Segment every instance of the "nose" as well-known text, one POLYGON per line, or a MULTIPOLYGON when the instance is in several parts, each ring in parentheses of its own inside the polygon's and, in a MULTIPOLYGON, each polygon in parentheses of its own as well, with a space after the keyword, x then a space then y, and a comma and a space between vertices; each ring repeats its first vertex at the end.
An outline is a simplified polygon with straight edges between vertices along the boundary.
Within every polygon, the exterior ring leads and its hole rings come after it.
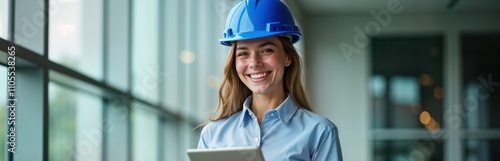
POLYGON ((260 67, 262 67, 263 63, 262 62, 261 56, 257 53, 252 53, 254 54, 251 54, 249 63, 249 67, 252 69, 256 69, 260 67))

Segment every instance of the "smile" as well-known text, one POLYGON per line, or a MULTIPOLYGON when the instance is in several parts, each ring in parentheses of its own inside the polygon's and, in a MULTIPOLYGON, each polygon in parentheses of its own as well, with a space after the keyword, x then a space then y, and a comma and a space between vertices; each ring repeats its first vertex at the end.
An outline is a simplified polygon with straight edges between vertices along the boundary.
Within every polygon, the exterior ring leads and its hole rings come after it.
POLYGON ((258 79, 263 78, 269 75, 271 72, 263 72, 265 73, 261 73, 249 74, 248 76, 253 79, 258 79))

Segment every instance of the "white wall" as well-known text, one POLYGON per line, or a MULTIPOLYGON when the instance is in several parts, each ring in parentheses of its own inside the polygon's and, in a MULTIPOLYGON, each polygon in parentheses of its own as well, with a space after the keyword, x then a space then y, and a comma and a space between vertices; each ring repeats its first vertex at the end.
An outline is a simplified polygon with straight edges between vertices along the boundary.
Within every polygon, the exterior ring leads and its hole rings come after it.
MULTIPOLYGON (((371 140, 371 123, 372 119, 371 102, 368 83, 371 72, 370 55, 370 47, 359 47, 359 52, 346 57, 339 46, 342 42, 355 46, 354 39, 357 33, 352 29, 357 26, 364 31, 366 25, 377 21, 370 12, 360 14, 340 15, 304 16, 305 24, 306 51, 307 81, 315 111, 327 117, 335 123, 339 128, 344 160, 367 161, 371 160, 373 152, 371 140)), ((445 72, 445 93, 449 93, 444 105, 446 109, 454 102, 458 102, 460 82, 456 81, 460 78, 459 65, 459 34, 465 32, 500 32, 500 13, 448 13, 420 14, 405 14, 404 10, 396 15, 392 14, 387 26, 382 27, 378 35, 394 35, 398 36, 428 34, 440 34, 444 36, 445 72)), ((460 141, 447 142, 445 146, 445 160, 460 160, 461 155, 452 156, 453 151, 460 150, 460 141)))

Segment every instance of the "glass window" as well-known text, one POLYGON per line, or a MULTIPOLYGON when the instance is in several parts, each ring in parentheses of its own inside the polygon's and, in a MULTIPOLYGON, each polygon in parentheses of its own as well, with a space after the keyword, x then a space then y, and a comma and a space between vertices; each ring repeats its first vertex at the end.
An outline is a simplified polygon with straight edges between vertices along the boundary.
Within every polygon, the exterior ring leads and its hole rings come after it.
POLYGON ((133 130, 132 134, 133 140, 133 160, 136 161, 149 160, 153 161, 158 160, 158 156, 159 150, 158 152, 159 141, 158 137, 159 137, 158 133, 159 127, 159 119, 157 114, 149 109, 150 107, 134 102, 132 109, 132 126, 133 130))
POLYGON ((51 116, 49 119, 49 160, 57 161, 78 160, 93 160, 98 161, 102 159, 102 137, 103 133, 102 128, 102 103, 100 98, 82 92, 74 89, 67 88, 55 83, 49 83, 49 115, 51 116))
POLYGON ((10 14, 9 11, 9 0, 0 0, 0 38, 7 39, 8 39, 9 19, 10 14))
POLYGON ((128 138, 128 128, 129 130, 128 121, 128 115, 129 111, 126 102, 123 97, 119 97, 109 101, 108 102, 105 109, 105 121, 103 126, 105 133, 105 139, 106 160, 111 161, 123 161, 128 160, 128 146, 130 141, 128 138))
MULTIPOLYGON (((193 130, 195 127, 189 122, 184 120, 179 122, 178 129, 177 129, 180 134, 179 135, 179 143, 177 147, 178 148, 180 152, 177 154, 185 154, 186 150, 196 148, 198 144, 198 140, 201 132, 201 128, 200 128, 193 130)), ((180 160, 189 160, 188 156, 186 155, 180 155, 180 160)))
POLYGON ((467 161, 493 161, 500 160, 500 155, 498 152, 498 147, 500 147, 500 141, 499 139, 493 140, 495 139, 470 139, 464 141, 465 149, 465 155, 464 160, 467 161))
POLYGON ((403 105, 410 106, 418 104, 420 99, 419 94, 420 93, 419 88, 418 80, 416 77, 400 76, 394 76, 392 79, 390 86, 390 98, 396 106, 397 105, 403 105))
POLYGON ((163 26, 165 26, 164 37, 166 42, 162 44, 164 53, 163 52, 164 59, 162 60, 165 73, 162 73, 161 77, 164 82, 164 87, 162 90, 167 92, 164 92, 164 98, 162 98, 162 102, 168 110, 175 113, 179 113, 182 100, 181 92, 182 90, 182 72, 180 67, 181 63, 179 58, 179 54, 182 49, 182 41, 180 41, 183 37, 180 31, 184 30, 182 26, 183 15, 182 11, 183 11, 181 4, 182 1, 165 1, 165 20, 163 26))
POLYGON ((490 34, 488 35, 466 35, 462 36, 462 42, 463 78, 463 102, 459 102, 460 108, 459 113, 466 121, 465 127, 469 129, 488 128, 500 128, 500 101, 500 64, 498 60, 500 60, 500 34, 490 34))
POLYGON ((180 149, 179 150, 179 145, 180 141, 179 140, 178 131, 179 127, 177 121, 167 119, 164 123, 163 134, 164 139, 163 148, 164 152, 163 153, 163 160, 179 160, 179 158, 178 154, 183 154, 181 153, 185 152, 180 149))
POLYGON ((14 23, 14 33, 11 34, 14 38, 14 41, 17 45, 22 46, 38 54, 43 54, 44 50, 45 32, 44 34, 45 26, 45 17, 43 3, 38 3, 43 1, 33 0, 25 0, 21 1, 11 1, 11 3, 14 3, 14 8, 10 8, 10 10, 13 10, 14 15, 11 15, 13 19, 9 23, 14 23))
MULTIPOLYGON (((40 89, 33 93, 33 88, 28 88, 31 95, 35 94, 37 99, 43 101, 44 95, 48 95, 48 118, 43 118, 40 112, 28 112, 48 121, 48 150, 43 152, 38 145, 33 148, 54 161, 111 160, 188 160, 185 150, 196 147, 201 128, 193 130, 193 122, 206 120, 206 112, 216 107, 218 87, 222 78, 223 67, 229 48, 220 45, 217 40, 221 37, 226 15, 237 0, 218 0, 215 4, 207 1, 199 3, 195 1, 165 1, 155 0, 122 2, 95 0, 80 1, 72 0, 49 0, 47 11, 41 0, 28 0, 24 1, 0 0, 0 37, 5 40, 9 34, 9 23, 16 25, 15 29, 16 43, 34 52, 24 56, 31 59, 22 61, 30 66, 22 69, 24 75, 38 74, 34 77, 27 77, 29 81, 24 85, 35 83, 40 89), (33 58, 47 59, 38 55, 48 54, 47 60, 75 71, 56 70, 43 59, 40 66, 32 65, 33 58), (107 91, 109 87, 125 92, 118 96, 119 101, 114 100, 113 92, 107 91), (176 116, 167 118, 164 113, 152 109, 167 107, 167 112, 171 112, 176 116), (82 80, 74 76, 74 72, 85 75, 97 81, 82 80), (49 71, 49 81, 44 83, 43 74, 45 70, 49 71), (128 95, 133 94, 132 100, 142 100, 129 105, 128 95), (48 40, 47 53, 43 52, 45 41, 48 40), (44 20, 48 20, 47 33, 44 27, 44 20), (15 2, 15 8, 10 8, 9 2, 15 2), (46 11, 51 19, 44 19, 46 11), (48 90, 42 87, 48 83, 48 90), (10 15, 9 10, 15 13, 10 15), (17 16, 12 19, 8 16, 17 16), (138 102, 144 101, 146 105, 138 102)), ((0 119, 6 121, 5 99, 0 100, 0 119)), ((5 158, 6 146, 1 146, 0 158, 5 158)), ((0 133, 6 133, 5 122, 0 127, 0 133)), ((29 136, 43 137, 34 133, 21 133, 29 136)), ((0 143, 5 142, 5 135, 0 135, 0 143)), ((2 74, 0 83, 4 82, 6 74, 2 74)), ((5 72, 5 67, 0 66, 0 74, 5 72)), ((0 92, 0 97, 5 97, 5 93, 0 92)), ((42 132, 44 126, 34 126, 39 127, 42 132)), ((44 103, 35 103, 41 107, 44 103)))
POLYGON ((372 50, 373 54, 372 59, 373 71, 371 81, 371 85, 374 114, 374 128, 426 128, 432 132, 438 132, 442 125, 442 117, 443 113, 442 102, 443 97, 442 78, 442 68, 443 57, 441 53, 442 43, 442 38, 438 37, 412 37, 408 38, 382 37, 372 39, 372 50))
POLYGON ((49 86, 49 101, 50 99, 49 108, 50 118, 49 122, 50 126, 49 133, 49 152, 50 156, 49 160, 61 161, 65 160, 69 160, 70 156, 75 154, 76 141, 76 134, 75 123, 76 113, 74 105, 75 103, 75 94, 70 90, 62 88, 59 85, 51 83, 49 86))
POLYGON ((49 56, 50 60, 61 64, 72 69, 80 72, 94 79, 101 80, 103 73, 103 23, 102 0, 70 1, 56 1, 50 0, 50 6, 56 7, 51 12, 51 16, 49 20, 49 56))
POLYGON ((436 161, 443 161, 443 145, 442 141, 426 140, 403 140, 401 141, 374 141, 374 161, 411 161, 415 160, 436 161))
MULTIPOLYGON (((7 69, 4 65, 0 65, 0 91, 4 91, 0 93, 0 135, 0 144, 2 144, 2 146, 0 146, 0 159, 6 158, 5 154, 6 155, 7 150, 5 145, 7 144, 6 135, 7 124, 7 120, 6 115, 7 117, 7 111, 6 107, 7 103, 6 101, 7 95, 7 69)), ((3 56, 3 50, 2 52, 1 50, 2 54, 3 56)))
POLYGON ((106 31, 105 35, 107 39, 105 43, 106 52, 105 50, 106 61, 104 65, 106 75, 104 76, 107 84, 116 88, 123 91, 129 91, 130 79, 129 81, 130 70, 129 72, 130 60, 130 56, 129 52, 130 48, 130 31, 129 33, 130 25, 129 26, 130 19, 129 15, 130 11, 130 6, 129 1, 106 1, 106 9, 105 7, 106 15, 106 19, 104 24, 106 31))
POLYGON ((232 7, 238 1, 232 0, 228 1, 224 0, 218 0, 213 2, 207 1, 200 1, 195 3, 194 1, 166 1, 164 4, 164 16, 165 20, 162 22, 165 30, 164 35, 165 42, 162 47, 164 55, 162 66, 164 71, 160 77, 165 83, 163 90, 165 91, 162 99, 163 103, 168 110, 175 113, 186 114, 199 120, 206 121, 208 116, 217 104, 217 99, 218 89, 222 79, 223 69, 229 48, 221 45, 218 41, 222 36, 226 17, 232 7))
POLYGON ((385 97, 386 89, 387 82, 386 81, 385 77, 384 77, 380 75, 374 75, 371 80, 371 86, 372 94, 374 98, 381 98, 385 97))
POLYGON ((158 13, 159 5, 158 0, 152 0, 144 1, 134 0, 132 4, 133 13, 132 18, 132 61, 133 65, 132 72, 132 87, 133 95, 139 98, 156 103, 159 101, 159 92, 158 88, 160 83, 159 59, 158 61, 159 55, 159 11, 158 13))
POLYGON ((229 47, 220 45, 218 39, 222 38, 222 32, 224 29, 225 20, 229 10, 230 10, 236 1, 222 1, 218 0, 216 1, 201 1, 196 3, 192 3, 196 9, 192 11, 194 21, 192 23, 198 24, 193 26, 206 26, 204 27, 195 27, 191 29, 198 33, 192 39, 197 40, 194 51, 196 52, 196 61, 194 62, 196 70, 196 80, 192 83, 196 83, 195 93, 198 95, 191 99, 197 99, 196 104, 192 105, 195 108, 192 110, 199 111, 194 116, 205 122, 211 113, 217 105, 218 93, 218 89, 222 81, 222 72, 228 52, 218 52, 217 48, 229 49, 229 47), (223 16, 219 14, 223 12, 227 14, 223 16), (221 22, 219 18, 223 19, 221 22))

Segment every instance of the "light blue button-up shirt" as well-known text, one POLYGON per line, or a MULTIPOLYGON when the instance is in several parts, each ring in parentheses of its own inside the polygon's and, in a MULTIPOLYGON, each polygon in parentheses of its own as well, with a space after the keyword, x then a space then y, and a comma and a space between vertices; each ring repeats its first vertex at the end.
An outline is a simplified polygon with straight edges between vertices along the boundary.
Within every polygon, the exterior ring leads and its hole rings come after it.
POLYGON ((259 146, 266 161, 342 161, 342 154, 336 126, 326 118, 302 108, 297 107, 291 96, 287 96, 286 100, 276 108, 265 113, 265 115, 260 126, 255 115, 250 109, 250 105, 253 96, 249 96, 244 103, 242 111, 236 113, 228 118, 222 119, 208 124, 202 130, 198 146, 199 149, 214 148, 236 147, 259 146))

